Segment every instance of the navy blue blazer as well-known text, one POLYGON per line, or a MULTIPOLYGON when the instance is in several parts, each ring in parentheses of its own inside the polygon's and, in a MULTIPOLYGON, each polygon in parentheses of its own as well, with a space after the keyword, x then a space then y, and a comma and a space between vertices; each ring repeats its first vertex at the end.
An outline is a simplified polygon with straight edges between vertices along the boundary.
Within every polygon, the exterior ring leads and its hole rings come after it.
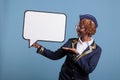
POLYGON ((99 60, 101 53, 101 49, 95 42, 95 41, 87 48, 86 49, 82 54, 76 54, 70 51, 63 50, 62 47, 66 47, 71 48, 76 48, 76 46, 78 39, 76 38, 72 38, 68 40, 63 46, 57 50, 55 52, 45 48, 44 47, 37 49, 37 53, 39 53, 48 58, 53 59, 51 60, 56 60, 61 58, 65 56, 67 56, 65 61, 62 66, 59 77, 59 80, 89 80, 89 73, 91 73, 95 68, 99 60))

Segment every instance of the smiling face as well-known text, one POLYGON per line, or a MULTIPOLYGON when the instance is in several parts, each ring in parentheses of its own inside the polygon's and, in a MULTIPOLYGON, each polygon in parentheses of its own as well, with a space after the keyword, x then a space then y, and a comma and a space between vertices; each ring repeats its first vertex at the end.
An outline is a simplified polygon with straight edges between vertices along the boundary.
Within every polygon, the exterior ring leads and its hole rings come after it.
POLYGON ((78 25, 77 24, 77 29, 76 29, 79 37, 81 37, 86 36, 86 35, 90 37, 96 33, 96 27, 93 21, 88 19, 83 19, 81 20, 80 21, 78 25))

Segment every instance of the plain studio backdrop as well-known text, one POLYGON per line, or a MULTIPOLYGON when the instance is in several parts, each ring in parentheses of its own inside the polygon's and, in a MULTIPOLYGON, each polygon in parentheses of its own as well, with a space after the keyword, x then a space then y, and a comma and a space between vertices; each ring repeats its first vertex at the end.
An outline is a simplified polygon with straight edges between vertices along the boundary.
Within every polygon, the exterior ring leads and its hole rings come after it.
POLYGON ((70 38, 77 37, 75 29, 75 25, 78 23, 80 14, 86 14, 86 13, 94 15, 97 19, 98 21, 98 25, 97 32, 95 36, 93 36, 96 42, 101 46, 102 50, 102 54, 98 64, 96 68, 93 73, 90 74, 90 79, 93 80, 119 80, 120 78, 119 73, 120 75, 120 41, 120 30, 120 19, 120 8, 119 10, 120 4, 120 0, 0 0, 0 80, 58 80, 59 72, 63 63, 65 59, 65 57, 59 60, 54 61, 44 57, 38 54, 36 54, 36 49, 31 47, 32 48, 28 48, 29 42, 23 38, 24 11, 29 10, 43 11, 52 12, 56 12, 65 13, 67 17, 66 28, 65 38, 64 42, 59 43, 55 42, 49 42, 39 41, 37 42, 41 44, 45 47, 54 51, 58 49, 60 47, 70 38))

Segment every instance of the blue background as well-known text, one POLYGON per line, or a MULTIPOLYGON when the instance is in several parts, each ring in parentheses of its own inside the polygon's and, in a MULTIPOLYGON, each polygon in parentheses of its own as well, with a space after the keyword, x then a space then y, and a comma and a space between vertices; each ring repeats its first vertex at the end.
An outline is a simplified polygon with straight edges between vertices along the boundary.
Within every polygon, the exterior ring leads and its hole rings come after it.
POLYGON ((56 12, 65 13, 67 16, 67 20, 66 31, 65 40, 63 43, 49 42, 45 42, 39 41, 37 42, 41 44, 45 47, 54 51, 55 50, 57 49, 66 42, 69 38, 73 37, 77 37, 75 30, 75 25, 78 23, 79 19, 79 14, 84 14, 88 13, 94 15, 97 19, 99 24, 96 35, 94 37, 96 41, 102 48, 102 54, 99 62, 94 72, 90 74, 90 76, 91 80, 119 80, 120 78, 120 35, 119 37, 120 31, 120 8, 119 10, 120 4, 120 0, 0 0, 0 80, 57 80, 59 75, 59 72, 63 63, 65 59, 65 57, 59 60, 54 61, 44 57, 38 54, 36 54, 36 49, 34 48, 28 48, 28 41, 23 39, 22 34, 23 30, 23 26, 24 12, 27 10, 45 11, 50 12, 56 12))

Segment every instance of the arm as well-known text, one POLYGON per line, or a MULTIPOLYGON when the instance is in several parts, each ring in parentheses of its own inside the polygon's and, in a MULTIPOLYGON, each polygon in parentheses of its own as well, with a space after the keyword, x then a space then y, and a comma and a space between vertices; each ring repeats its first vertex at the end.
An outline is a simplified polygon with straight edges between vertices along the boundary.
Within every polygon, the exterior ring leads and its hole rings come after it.
POLYGON ((62 46, 62 47, 55 51, 50 51, 52 50, 46 49, 46 48, 42 46, 37 43, 35 43, 34 42, 33 47, 37 48, 37 53, 38 53, 44 56, 53 60, 56 60, 61 58, 66 55, 65 49, 64 51, 62 48, 63 47, 68 46, 69 42, 69 41, 62 46))
POLYGON ((59 49, 55 51, 55 52, 50 50, 43 47, 37 49, 37 53, 42 55, 50 59, 55 60, 59 59, 65 56, 65 53, 62 49, 62 48, 59 49))

